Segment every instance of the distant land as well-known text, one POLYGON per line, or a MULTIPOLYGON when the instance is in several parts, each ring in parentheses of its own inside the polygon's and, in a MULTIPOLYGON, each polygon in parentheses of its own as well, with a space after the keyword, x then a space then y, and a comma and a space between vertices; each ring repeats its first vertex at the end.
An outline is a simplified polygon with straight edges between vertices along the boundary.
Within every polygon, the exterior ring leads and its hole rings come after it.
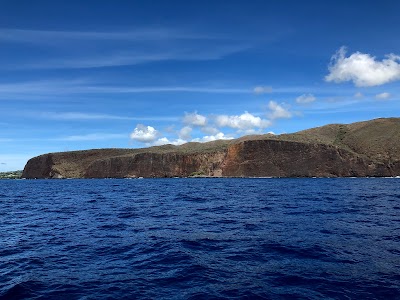
POLYGON ((0 172, 0 179, 20 179, 22 175, 22 170, 17 170, 19 171, 2 172, 0 172))
POLYGON ((22 173, 22 178, 99 178, 180 177, 200 176, 213 177, 375 177, 400 176, 400 118, 381 118, 368 121, 346 124, 333 124, 306 130, 291 134, 274 135, 270 134, 245 136, 234 140, 221 140, 205 143, 197 143, 191 142, 180 146, 168 145, 138 149, 98 149, 44 154, 29 160, 22 173))

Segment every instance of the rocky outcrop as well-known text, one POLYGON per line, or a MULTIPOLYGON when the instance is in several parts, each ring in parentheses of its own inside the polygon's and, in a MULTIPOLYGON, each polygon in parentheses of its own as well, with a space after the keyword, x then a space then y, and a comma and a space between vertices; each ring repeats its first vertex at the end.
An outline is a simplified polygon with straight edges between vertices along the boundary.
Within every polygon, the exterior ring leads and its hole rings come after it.
POLYGON ((142 153, 126 156, 113 157, 94 161, 88 168, 85 174, 86 178, 99 178, 110 177, 114 178, 129 177, 185 177, 197 175, 210 176, 222 176, 221 162, 224 161, 225 151, 220 152, 184 154, 182 153, 142 153))
POLYGON ((363 176, 392 176, 391 170, 385 165, 380 163, 376 163, 367 158, 364 158, 348 151, 334 146, 321 144, 313 144, 294 142, 270 140, 259 140, 255 141, 248 141, 230 146, 222 168, 224 176, 249 176, 262 177, 266 176, 279 177, 328 177, 363 176))
POLYGON ((23 178, 93 178, 154 177, 181 177, 196 176, 225 177, 315 177, 378 176, 400 176, 400 158, 398 153, 400 138, 400 119, 391 118, 346 125, 330 125, 290 135, 274 136, 269 135, 246 137, 231 141, 218 141, 204 144, 190 143, 178 147, 169 145, 144 149, 104 149, 46 154, 30 159, 26 165, 22 175, 23 178))

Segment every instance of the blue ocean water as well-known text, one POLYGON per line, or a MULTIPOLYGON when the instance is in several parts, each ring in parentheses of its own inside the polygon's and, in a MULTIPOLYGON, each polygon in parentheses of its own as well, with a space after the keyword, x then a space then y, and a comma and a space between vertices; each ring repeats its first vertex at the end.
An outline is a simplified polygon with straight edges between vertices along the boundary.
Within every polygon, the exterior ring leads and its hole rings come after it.
POLYGON ((218 179, 196 178, 196 179, 14 180, 0 180, 0 299, 338 299, 400 299, 400 179, 369 178, 325 179, 218 179))

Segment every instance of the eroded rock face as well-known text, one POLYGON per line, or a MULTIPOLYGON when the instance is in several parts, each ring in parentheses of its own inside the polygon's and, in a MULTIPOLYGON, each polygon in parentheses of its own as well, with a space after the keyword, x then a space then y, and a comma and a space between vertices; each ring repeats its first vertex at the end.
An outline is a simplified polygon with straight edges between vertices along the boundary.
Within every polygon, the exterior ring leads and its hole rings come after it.
POLYGON ((95 161, 90 165, 85 174, 86 178, 98 178, 111 177, 115 178, 128 177, 185 177, 193 175, 221 176, 220 165, 224 158, 225 152, 216 152, 214 153, 200 153, 192 154, 170 153, 163 154, 153 153, 141 153, 130 156, 114 157, 95 161))
POLYGON ((68 156, 68 152, 43 155, 32 159, 27 164, 23 173, 23 178, 66 178, 70 177, 97 178, 152 177, 185 177, 195 175, 217 177, 328 177, 363 176, 395 176, 400 174, 400 162, 390 164, 378 163, 349 151, 330 145, 271 140, 252 140, 230 145, 225 149, 213 152, 187 154, 174 152, 166 153, 142 153, 104 158, 100 155, 93 156, 93 160, 85 164, 79 164, 80 159, 91 157, 90 150, 77 155, 68 156))
POLYGON ((52 178, 51 174, 52 172, 52 168, 54 165, 53 159, 52 158, 52 154, 46 154, 36 157, 35 157, 29 160, 24 169, 22 174, 22 178, 52 178))
POLYGON ((385 165, 375 163, 368 159, 360 157, 348 151, 333 146, 320 144, 311 144, 294 142, 267 140, 259 140, 255 141, 246 141, 242 143, 236 144, 228 148, 227 155, 222 168, 222 176, 246 176, 262 177, 266 176, 279 177, 333 177, 356 176, 391 176, 390 170, 385 165))

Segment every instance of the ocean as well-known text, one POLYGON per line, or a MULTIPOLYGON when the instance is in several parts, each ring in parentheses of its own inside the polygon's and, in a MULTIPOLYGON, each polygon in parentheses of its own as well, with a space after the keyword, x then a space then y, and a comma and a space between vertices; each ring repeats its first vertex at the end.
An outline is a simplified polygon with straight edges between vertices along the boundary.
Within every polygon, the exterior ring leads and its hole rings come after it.
POLYGON ((400 299, 400 178, 292 178, 226 179, 220 178, 170 178, 172 179, 0 180, 0 299, 400 299))

